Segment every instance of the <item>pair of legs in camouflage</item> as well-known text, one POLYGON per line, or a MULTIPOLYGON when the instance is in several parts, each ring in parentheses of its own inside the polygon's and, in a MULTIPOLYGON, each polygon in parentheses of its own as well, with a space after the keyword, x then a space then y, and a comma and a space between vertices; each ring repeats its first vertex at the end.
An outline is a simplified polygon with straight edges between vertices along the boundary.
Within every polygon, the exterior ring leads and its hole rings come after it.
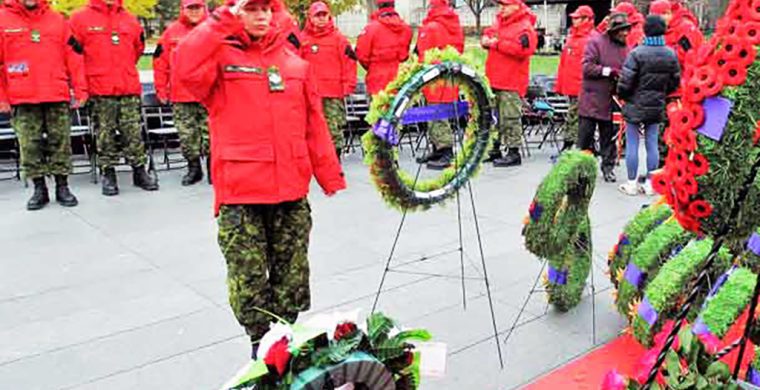
POLYGON ((324 113, 332 139, 334 146, 339 157, 341 156, 341 151, 344 144, 344 128, 346 124, 346 113, 344 100, 340 98, 322 98, 324 113))
POLYGON ((270 322, 277 322, 274 318, 256 309, 262 309, 275 314, 292 323, 296 321, 299 313, 309 309, 310 301, 308 251, 309 239, 312 224, 310 207, 307 198, 296 201, 276 204, 222 205, 218 219, 218 243, 227 264, 227 280, 230 304, 239 323, 244 327, 252 342, 257 342, 268 331, 270 322))
POLYGON ((173 103, 173 113, 180 141, 181 148, 183 156, 189 161, 198 159, 202 156, 208 156, 209 148, 209 135, 207 123, 207 110, 199 103, 190 102, 186 103, 173 103))
POLYGON ((13 106, 12 125, 16 132, 20 148, 22 170, 26 178, 31 179, 52 175, 69 175, 72 169, 70 131, 71 125, 69 104, 65 102, 58 102, 54 103, 26 104, 13 106))
POLYGON ((522 144, 523 140, 523 136, 521 120, 522 112, 522 99, 518 93, 513 91, 498 90, 494 90, 499 114, 497 129, 498 128, 501 144, 508 149, 519 148, 522 144))
POLYGON ((98 158, 101 171, 113 167, 119 163, 122 152, 128 164, 134 167, 144 166, 147 160, 144 144, 141 135, 141 114, 140 110, 141 100, 139 96, 95 96, 90 99, 90 108, 97 140, 98 158))

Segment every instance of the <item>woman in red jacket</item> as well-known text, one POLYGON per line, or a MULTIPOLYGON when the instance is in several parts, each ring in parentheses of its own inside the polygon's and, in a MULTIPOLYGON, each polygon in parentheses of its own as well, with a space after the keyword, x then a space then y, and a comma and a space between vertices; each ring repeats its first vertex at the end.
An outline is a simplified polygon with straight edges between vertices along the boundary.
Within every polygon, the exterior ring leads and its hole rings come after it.
POLYGON ((578 132, 578 99, 583 75, 581 63, 585 46, 594 29, 594 13, 590 6, 581 6, 571 14, 572 26, 568 35, 566 43, 560 58, 555 91, 569 98, 569 106, 565 126, 563 151, 571 148, 576 141, 578 132))
POLYGON ((499 121, 498 126, 501 143, 495 144, 489 159, 497 167, 521 166, 521 157, 519 151, 523 139, 521 122, 522 108, 522 97, 526 94, 529 80, 530 59, 537 47, 537 36, 534 26, 536 17, 521 0, 499 0, 500 10, 494 25, 485 31, 480 44, 489 51, 486 63, 486 74, 496 95, 499 112, 499 121), (503 158, 500 149, 502 143, 507 149, 507 154, 503 158))
POLYGON ((355 89, 357 76, 356 56, 347 38, 336 28, 328 6, 324 2, 318 1, 310 5, 308 18, 301 36, 301 56, 312 65, 314 79, 318 93, 322 99, 325 115, 337 155, 340 156, 343 143, 343 128, 346 122, 346 115, 344 97, 352 93, 355 89))
POLYGON ((180 182, 184 186, 192 185, 202 180, 201 155, 208 156, 208 140, 207 113, 205 109, 193 95, 172 79, 172 73, 175 50, 180 41, 194 28, 207 17, 207 9, 204 0, 182 0, 179 19, 170 24, 161 36, 153 56, 153 62, 154 80, 157 96, 161 104, 167 104, 171 101, 183 156, 188 161, 188 170, 180 182))
POLYGON ((220 7, 202 24, 189 33, 177 49, 177 79, 207 107, 209 115, 215 210, 218 217, 219 232, 218 241, 228 267, 229 300, 235 315, 250 337, 255 351, 259 340, 267 330, 271 317, 259 310, 267 310, 294 323, 299 313, 310 308, 309 269, 307 254, 311 220, 310 206, 306 198, 312 174, 328 196, 344 188, 346 184, 323 115, 321 102, 314 83, 310 65, 287 47, 286 37, 272 20, 272 14, 283 7, 277 0, 241 0, 236 5, 220 7))

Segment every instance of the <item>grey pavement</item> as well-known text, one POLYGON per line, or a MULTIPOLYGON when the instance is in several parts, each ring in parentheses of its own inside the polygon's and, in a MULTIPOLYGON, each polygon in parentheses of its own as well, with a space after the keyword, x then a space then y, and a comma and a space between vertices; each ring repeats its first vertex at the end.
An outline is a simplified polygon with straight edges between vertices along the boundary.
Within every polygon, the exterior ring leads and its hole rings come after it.
MULTIPOLYGON (((147 194, 132 186, 129 173, 119 173, 121 195, 111 198, 101 197, 99 186, 89 183, 87 175, 77 175, 70 180, 81 205, 68 210, 53 203, 38 213, 23 209, 30 190, 17 181, 0 181, 0 389, 215 389, 236 373, 249 354, 249 344, 227 305, 224 261, 216 244, 216 228, 212 213, 212 191, 206 183, 188 188, 179 186, 181 171, 159 171, 161 191, 147 194)), ((408 216, 378 307, 407 327, 425 327, 448 346, 448 368, 445 378, 424 378, 422 389, 513 389, 620 334, 625 322, 614 310, 606 270, 606 255, 626 221, 652 199, 627 197, 618 193, 614 185, 599 183, 591 205, 593 227, 595 300, 588 291, 580 305, 566 314, 547 308, 544 293, 532 294, 508 343, 503 340, 517 317, 543 265, 524 248, 520 227, 536 188, 551 166, 547 152, 534 152, 521 168, 507 169, 484 168, 472 184, 505 367, 500 370, 468 192, 461 197, 463 227, 466 310, 463 303, 456 202, 408 216)), ((344 159, 349 190, 329 199, 314 186, 310 197, 315 221, 310 252, 313 307, 310 314, 360 308, 365 315, 370 311, 401 214, 386 207, 373 187, 358 152, 344 159)))

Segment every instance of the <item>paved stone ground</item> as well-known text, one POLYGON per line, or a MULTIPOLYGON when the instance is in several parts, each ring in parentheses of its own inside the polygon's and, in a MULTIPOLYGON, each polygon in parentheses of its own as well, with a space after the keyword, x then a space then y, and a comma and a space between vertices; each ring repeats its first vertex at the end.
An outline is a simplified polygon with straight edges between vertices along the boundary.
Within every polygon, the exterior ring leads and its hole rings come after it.
MULTIPOLYGON (((161 191, 146 194, 133 187, 128 172, 120 173, 121 196, 106 199, 84 174, 71 179, 81 205, 69 210, 54 204, 34 214, 23 209, 30 190, 17 181, 0 181, 0 383, 2 389, 216 389, 238 370, 249 353, 249 345, 226 304, 225 265, 216 244, 216 228, 211 209, 211 189, 206 184, 183 189, 179 184, 181 171, 160 172, 161 191)), ((405 325, 427 327, 439 340, 448 343, 449 365, 445 378, 425 380, 424 389, 505 389, 517 387, 594 347, 592 336, 592 298, 587 295, 576 309, 563 314, 547 308, 542 292, 532 296, 509 343, 502 343, 540 270, 541 263, 524 249, 520 226, 538 183, 551 167, 547 154, 541 151, 516 170, 486 167, 472 184, 506 367, 499 368, 484 284, 476 278, 482 274, 468 195, 463 197, 465 261, 467 309, 463 310, 459 255, 457 251, 398 268, 404 272, 389 273, 379 307, 405 325), (443 277, 425 276, 418 273, 438 273, 443 277)), ((401 214, 385 207, 372 185, 358 153, 346 158, 345 167, 350 189, 329 200, 315 187, 311 196, 315 221, 311 249, 313 308, 309 314, 359 308, 366 314, 370 309, 401 214)), ((623 197, 613 186, 599 183, 590 210, 593 223, 596 339, 597 345, 615 337, 625 325, 612 306, 604 259, 625 222, 649 199, 623 197)), ((399 245, 395 265, 458 248, 456 202, 446 206, 408 216, 399 245)))

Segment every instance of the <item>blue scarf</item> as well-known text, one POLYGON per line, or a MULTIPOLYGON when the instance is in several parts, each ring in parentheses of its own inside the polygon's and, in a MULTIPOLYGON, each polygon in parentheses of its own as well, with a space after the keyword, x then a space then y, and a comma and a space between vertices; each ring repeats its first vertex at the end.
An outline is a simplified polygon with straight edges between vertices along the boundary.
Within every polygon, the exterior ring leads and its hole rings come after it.
POLYGON ((660 35, 661 36, 655 36, 645 37, 643 42, 645 46, 665 46, 665 41, 664 36, 660 35))

